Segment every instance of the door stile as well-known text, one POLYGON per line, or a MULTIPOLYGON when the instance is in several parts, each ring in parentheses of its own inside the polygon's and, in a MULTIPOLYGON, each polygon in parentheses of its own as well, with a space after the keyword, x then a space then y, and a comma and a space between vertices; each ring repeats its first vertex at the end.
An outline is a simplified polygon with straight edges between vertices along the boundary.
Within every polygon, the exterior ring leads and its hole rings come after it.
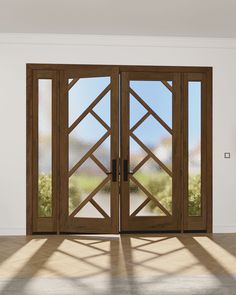
POLYGON ((111 120, 111 157, 110 161, 111 165, 110 169, 112 171, 114 167, 111 166, 115 163, 115 167, 116 181, 112 180, 111 191, 111 210, 110 208, 112 218, 111 219, 111 229, 112 233, 119 233, 119 70, 116 66, 112 71, 111 80, 111 108, 110 112, 111 120))
POLYGON ((67 217, 66 212, 68 212, 68 203, 65 197, 67 195, 68 179, 67 166, 68 168, 68 137, 64 135, 67 133, 68 111, 68 102, 67 104, 68 99, 67 95, 65 79, 65 72, 60 70, 60 109, 63 110, 60 115, 60 211, 60 232, 66 231, 66 221, 67 217))
POLYGON ((129 87, 128 73, 124 72, 125 73, 121 73, 121 128, 121 171, 120 176, 121 208, 120 212, 121 218, 121 223, 120 227, 123 232, 127 231, 129 227, 128 223, 129 209, 129 202, 127 199, 129 196, 129 181, 125 177, 124 170, 129 167, 125 167, 126 163, 129 163, 129 144, 127 139, 129 132, 129 96, 128 85, 129 87))
POLYGON ((172 105, 173 137, 173 149, 172 153, 173 163, 173 171, 172 169, 173 177, 172 182, 173 192, 173 217, 176 221, 176 230, 181 232, 182 227, 182 223, 183 217, 182 213, 183 205, 183 156, 182 149, 183 151, 182 144, 183 137, 182 120, 182 114, 181 91, 181 73, 175 73, 173 77, 173 90, 172 105))

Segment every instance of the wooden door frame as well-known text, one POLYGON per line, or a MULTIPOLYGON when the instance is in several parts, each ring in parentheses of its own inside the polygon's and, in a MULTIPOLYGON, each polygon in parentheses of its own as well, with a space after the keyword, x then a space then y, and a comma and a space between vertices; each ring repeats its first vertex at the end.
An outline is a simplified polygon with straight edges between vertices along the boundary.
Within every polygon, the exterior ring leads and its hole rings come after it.
MULTIPOLYGON (((81 69, 86 70, 94 70, 98 68, 103 69, 111 68, 112 67, 117 69, 120 74, 124 72, 144 72, 144 71, 160 73, 180 73, 182 81, 184 81, 184 76, 194 74, 200 74, 204 76, 205 85, 204 88, 205 97, 204 104, 204 118, 205 130, 203 135, 205 142, 205 152, 204 156, 205 160, 205 177, 204 182, 206 198, 205 203, 207 214, 205 218, 206 225, 205 232, 212 233, 212 67, 198 67, 192 66, 188 67, 170 66, 144 66, 136 65, 132 66, 126 65, 80 65, 70 64, 66 65, 62 64, 27 64, 26 78, 27 82, 27 93, 26 112, 27 116, 26 121, 26 232, 28 236, 34 233, 34 225, 37 221, 40 229, 41 228, 43 232, 48 223, 43 220, 35 221, 33 214, 35 215, 34 207, 35 191, 35 183, 37 175, 35 167, 35 163, 38 159, 35 151, 35 147, 37 144, 37 140, 35 130, 35 118, 37 118, 34 100, 34 78, 37 72, 51 72, 54 80, 54 88, 55 95, 59 97, 59 72, 65 70, 77 70, 81 69)), ((50 233, 54 232, 59 234, 59 210, 56 209, 55 217, 48 229, 50 233)), ((184 82, 182 84, 182 90, 183 102, 186 98, 186 92, 184 89, 184 82)), ((53 168, 55 175, 58 175, 58 167, 53 168)), ((59 107, 57 107, 57 116, 59 116, 59 107)), ((186 132, 186 125, 181 132, 186 132)), ((183 186, 186 185, 186 177, 185 179, 185 184, 183 180, 183 186)), ((58 209, 58 204, 54 206, 58 209)), ((54 140, 57 142, 58 138, 54 140)))

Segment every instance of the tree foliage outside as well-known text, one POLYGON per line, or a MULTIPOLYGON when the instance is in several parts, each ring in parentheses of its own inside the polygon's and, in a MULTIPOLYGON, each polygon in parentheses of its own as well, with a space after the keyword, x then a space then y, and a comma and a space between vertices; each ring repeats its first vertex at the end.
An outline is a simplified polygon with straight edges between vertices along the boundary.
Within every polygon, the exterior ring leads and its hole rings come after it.
MULTIPOLYGON (((172 213, 172 180, 170 176, 163 172, 145 173, 140 172, 135 175, 138 181, 171 213, 172 213)), ((100 176, 89 176, 86 174, 79 176, 75 175, 70 178, 69 185, 69 212, 72 212, 78 205, 81 201, 82 195, 87 195, 97 187, 104 178, 100 176)), ((52 186, 51 175, 43 174, 39 174, 39 182, 38 199, 39 197, 38 210, 39 216, 44 217, 48 217, 52 215, 52 186)), ((200 175, 190 175, 189 180, 189 216, 197 216, 201 214, 201 182, 200 175)), ((148 203, 152 211, 163 216, 163 212, 160 211, 153 201, 148 203)), ((134 183, 130 180, 130 191, 136 193, 142 193, 134 183)), ((108 182, 102 190, 105 194, 110 192, 110 183, 108 182)))
POLYGON ((189 178, 189 189, 188 187, 189 192, 188 209, 189 216, 200 216, 201 214, 201 179, 200 174, 195 174, 197 175, 190 175, 189 178))
POLYGON ((38 213, 39 217, 50 217, 52 214, 52 180, 51 175, 44 174, 40 174, 39 176, 38 183, 38 213))

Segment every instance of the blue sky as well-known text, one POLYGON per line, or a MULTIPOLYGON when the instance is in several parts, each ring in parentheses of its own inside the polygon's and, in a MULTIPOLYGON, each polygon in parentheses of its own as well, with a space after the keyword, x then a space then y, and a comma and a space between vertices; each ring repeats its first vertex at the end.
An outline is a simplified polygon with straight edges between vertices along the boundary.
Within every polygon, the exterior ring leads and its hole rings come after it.
MULTIPOLYGON (((151 108, 172 128, 172 94, 160 81, 131 81, 130 85, 151 108)), ((102 77, 98 78, 80 79, 70 92, 69 104, 70 122, 71 125, 74 121, 110 82, 110 77, 102 77)), ((189 141, 190 149, 197 145, 199 141, 200 127, 200 82, 189 82, 189 141)), ((138 137, 149 146, 156 146, 161 139, 170 136, 168 132, 151 116, 134 132, 138 137)), ((83 124, 74 130, 73 135, 83 139, 89 142, 93 142, 98 139, 104 134, 105 130, 92 116, 89 116, 83 124)), ((131 127, 147 112, 143 107, 134 97, 130 96, 130 123, 131 127)), ((110 124, 110 93, 108 93, 94 109, 99 116, 108 124, 110 124)))
MULTIPOLYGON (((131 81, 130 85, 151 108, 172 128, 172 96, 170 91, 159 81, 131 81)), ((103 90, 110 82, 110 77, 100 77, 98 78, 87 78, 79 80, 70 91, 69 100, 69 124, 70 126, 88 106, 103 90)), ((200 86, 200 82, 189 82, 189 141, 190 149, 195 147, 199 143, 200 129, 200 98, 201 94, 200 86)), ((138 129, 134 132, 143 142, 151 147, 157 145, 161 139, 170 136, 168 132, 151 116, 143 122, 138 129)), ((81 123, 80 125, 76 127, 71 135, 88 142, 94 143, 106 132, 105 128, 94 118, 89 114, 81 123)), ((110 123, 110 91, 96 106, 93 110, 109 125, 110 123)), ((130 123, 131 127, 147 112, 144 108, 131 94, 130 99, 130 123)), ((50 113, 45 110, 50 110, 49 104, 46 101, 43 109, 42 107, 43 115, 41 112, 42 123, 41 127, 44 132, 50 128, 50 113)), ((48 99, 50 91, 46 89, 42 90, 42 98, 48 99)), ((45 87, 49 87, 51 83, 45 83, 45 87)))

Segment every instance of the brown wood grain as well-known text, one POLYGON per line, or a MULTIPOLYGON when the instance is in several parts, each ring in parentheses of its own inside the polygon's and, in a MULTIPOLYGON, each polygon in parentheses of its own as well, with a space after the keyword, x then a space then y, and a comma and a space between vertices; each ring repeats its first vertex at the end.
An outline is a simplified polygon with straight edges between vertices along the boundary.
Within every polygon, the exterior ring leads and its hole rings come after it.
MULTIPOLYGON (((135 66, 123 65, 71 65, 49 64, 27 64, 27 71, 27 225, 27 235, 39 232, 76 233, 112 233, 136 231, 203 231, 212 232, 212 68, 208 67, 135 66), (73 167, 69 174, 68 167, 68 135, 85 117, 89 112, 95 119, 106 128, 111 139, 110 163, 115 160, 117 164, 117 181, 111 182, 111 217, 107 216, 92 197, 90 201, 105 218, 100 219, 88 218, 73 218, 68 215, 68 183, 69 177, 79 166, 73 167), (173 147, 173 163, 171 172, 158 158, 159 165, 172 176, 173 188, 173 216, 149 217, 135 215, 149 202, 147 198, 130 216, 129 209, 129 181, 124 181, 124 160, 130 161, 129 140, 131 136, 137 141, 148 154, 129 174, 129 179, 133 179, 131 174, 137 172, 151 157, 157 159, 141 140, 131 133, 142 124, 150 115, 155 117, 160 124, 172 135, 173 147), (38 217, 38 199, 37 195, 38 185, 38 79, 52 79, 52 143, 53 213, 50 218, 38 217), (187 87, 188 81, 201 81, 202 85, 201 126, 201 138, 202 212, 201 216, 188 216, 188 94, 187 87), (91 77, 110 77, 111 83, 103 91, 69 128, 68 124, 68 92, 80 78, 88 78, 91 77), (171 92, 173 96, 172 105, 172 128, 170 128, 136 92, 129 87, 130 80, 143 81, 141 80, 161 81, 171 92), (146 108, 147 112, 130 130, 129 122, 129 92, 146 108), (111 125, 109 126, 92 109, 110 90, 111 96, 111 125), (167 81, 173 81, 172 87, 167 81), (68 85, 68 79, 72 80, 68 85)), ((83 159, 84 162, 90 157, 105 173, 109 172, 93 154, 94 150, 103 142, 99 142, 96 147, 90 150, 83 159)), ((78 164, 82 161, 78 159, 78 164)))

